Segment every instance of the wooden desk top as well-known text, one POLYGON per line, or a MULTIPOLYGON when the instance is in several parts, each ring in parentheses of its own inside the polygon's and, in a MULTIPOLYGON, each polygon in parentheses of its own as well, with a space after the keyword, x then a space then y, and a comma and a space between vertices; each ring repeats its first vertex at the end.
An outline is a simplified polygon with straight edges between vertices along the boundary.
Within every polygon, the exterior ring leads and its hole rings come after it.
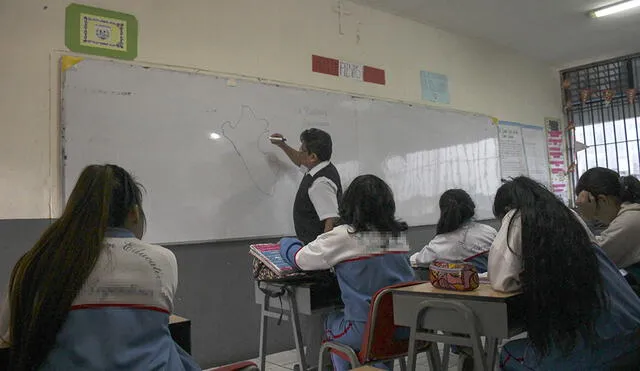
POLYGON ((504 293, 493 290, 489 284, 481 283, 477 289, 472 291, 459 291, 445 290, 434 288, 430 282, 425 283, 393 290, 395 292, 412 295, 443 297, 453 297, 471 300, 479 300, 502 301, 505 299, 520 295, 521 292, 504 293))
POLYGON ((362 366, 351 370, 354 371, 380 371, 382 370, 374 367, 368 366, 362 366))
POLYGON ((168 323, 172 324, 184 322, 188 322, 191 321, 187 319, 176 315, 171 314, 173 315, 170 315, 170 322, 168 323))

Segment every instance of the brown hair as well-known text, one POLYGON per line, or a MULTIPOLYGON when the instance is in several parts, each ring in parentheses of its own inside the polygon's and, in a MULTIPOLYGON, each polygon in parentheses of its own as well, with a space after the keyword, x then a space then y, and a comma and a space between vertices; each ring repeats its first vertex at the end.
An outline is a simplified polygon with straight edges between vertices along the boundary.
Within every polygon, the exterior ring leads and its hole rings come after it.
POLYGON ((146 221, 141 208, 142 196, 141 188, 126 170, 114 165, 90 165, 83 170, 62 214, 43 234, 35 246, 21 257, 11 273, 9 299, 11 316, 10 323, 11 371, 31 371, 41 366, 54 346, 57 334, 64 323, 73 302, 94 268, 103 248, 103 240, 108 227, 122 227, 131 211, 137 206, 140 211, 143 227, 146 221))

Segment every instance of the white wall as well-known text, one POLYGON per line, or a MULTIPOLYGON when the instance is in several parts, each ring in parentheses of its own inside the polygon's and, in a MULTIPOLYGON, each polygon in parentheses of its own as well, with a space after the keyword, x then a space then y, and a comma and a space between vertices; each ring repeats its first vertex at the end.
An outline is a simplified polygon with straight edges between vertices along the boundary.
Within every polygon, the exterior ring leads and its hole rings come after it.
MULTIPOLYGON (((253 76, 293 83, 407 101, 420 101, 420 69, 447 74, 450 80, 451 108, 482 113, 508 120, 542 125, 544 116, 561 116, 558 74, 550 67, 498 47, 465 37, 461 37, 377 11, 347 3, 351 15, 343 17, 343 36, 338 34, 338 15, 332 11, 334 0, 86 0, 86 4, 134 14, 139 22, 139 61, 188 67, 253 76), (381 86, 336 78, 311 72, 311 53, 384 68, 387 73, 387 86, 381 86)), ((57 181, 57 72, 51 59, 64 49, 64 10, 69 1, 3 0, 0 4, 0 48, 2 55, 0 66, 0 195, 0 219, 49 218, 58 192, 57 181)))

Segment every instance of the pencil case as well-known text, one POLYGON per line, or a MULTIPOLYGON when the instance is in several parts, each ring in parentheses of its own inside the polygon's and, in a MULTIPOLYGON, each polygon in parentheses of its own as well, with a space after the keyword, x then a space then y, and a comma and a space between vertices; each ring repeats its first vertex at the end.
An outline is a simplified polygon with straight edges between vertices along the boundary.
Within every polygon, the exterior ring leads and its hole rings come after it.
POLYGON ((474 265, 470 263, 458 262, 452 262, 440 260, 436 260, 429 265, 429 273, 430 281, 434 287, 447 290, 462 291, 471 291, 479 287, 479 275, 474 265))

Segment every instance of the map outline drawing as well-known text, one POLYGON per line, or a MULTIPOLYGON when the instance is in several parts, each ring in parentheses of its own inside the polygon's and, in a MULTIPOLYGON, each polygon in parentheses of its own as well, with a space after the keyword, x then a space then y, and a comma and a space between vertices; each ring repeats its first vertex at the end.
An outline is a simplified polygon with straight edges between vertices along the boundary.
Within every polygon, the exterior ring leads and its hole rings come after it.
POLYGON ((240 158, 245 169, 251 181, 258 191, 267 196, 272 197, 275 195, 275 187, 279 179, 282 172, 282 165, 279 160, 271 161, 277 165, 277 169, 275 173, 273 173, 274 179, 266 190, 261 186, 244 155, 235 141, 228 136, 226 129, 228 128, 235 129, 242 124, 246 113, 250 114, 253 120, 265 123, 264 124, 264 130, 262 130, 256 141, 256 147, 258 151, 264 155, 269 162, 269 157, 273 155, 273 153, 264 151, 260 146, 261 141, 271 132, 270 129, 271 123, 265 118, 258 117, 252 107, 246 104, 242 104, 239 118, 234 122, 228 120, 223 122, 220 128, 223 137, 232 145, 236 155, 240 158))

